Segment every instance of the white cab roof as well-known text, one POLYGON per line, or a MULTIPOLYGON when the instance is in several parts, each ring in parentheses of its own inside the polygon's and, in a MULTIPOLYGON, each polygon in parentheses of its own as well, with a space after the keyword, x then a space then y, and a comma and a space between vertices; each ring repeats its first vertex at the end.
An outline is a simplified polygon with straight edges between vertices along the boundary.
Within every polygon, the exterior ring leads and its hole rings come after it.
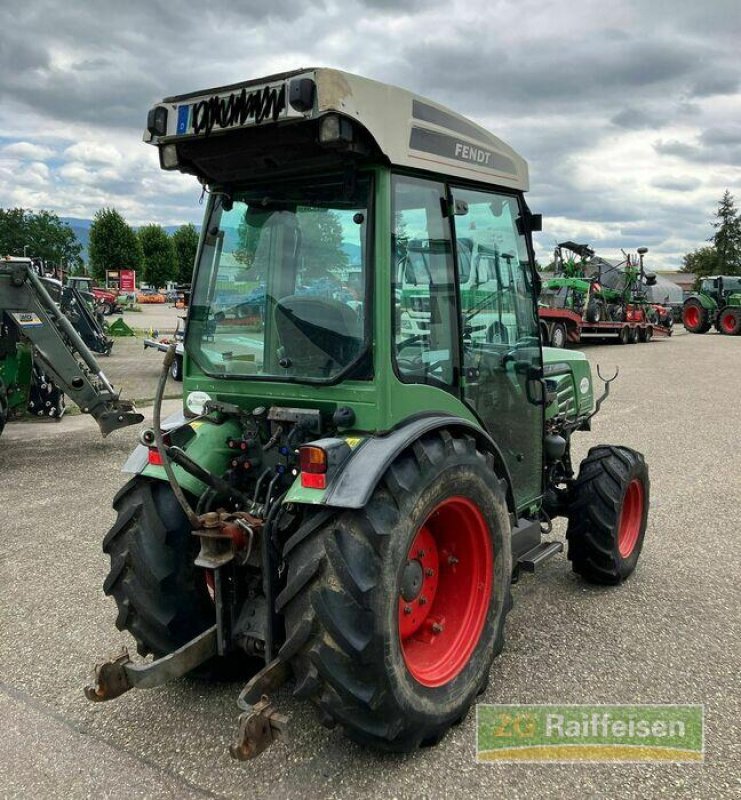
POLYGON ((312 68, 270 76, 265 78, 166 98, 158 106, 168 110, 166 134, 158 135, 145 131, 144 140, 155 145, 208 136, 215 137, 236 129, 274 124, 286 125, 336 112, 357 121, 367 130, 390 163, 399 166, 425 170, 525 191, 529 188, 527 163, 515 151, 487 130, 439 104, 403 89, 332 69, 312 68), (311 108, 294 107, 296 81, 311 80, 315 88, 310 91, 311 108))

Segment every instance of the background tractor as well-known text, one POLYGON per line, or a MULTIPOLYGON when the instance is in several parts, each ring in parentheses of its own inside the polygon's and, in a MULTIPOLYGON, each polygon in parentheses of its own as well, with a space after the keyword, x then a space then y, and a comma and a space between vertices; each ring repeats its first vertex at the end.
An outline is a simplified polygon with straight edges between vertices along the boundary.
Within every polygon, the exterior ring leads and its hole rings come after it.
POLYGON ((714 325, 721 334, 730 335, 741 335, 741 276, 713 276, 701 279, 699 290, 685 299, 682 312, 683 326, 691 333, 705 333, 714 325))
POLYGON ((268 696, 291 677, 295 696, 314 703, 322 722, 369 746, 404 752, 435 743, 464 716, 487 685, 492 659, 502 650, 512 582, 564 548, 548 536, 553 516, 567 517, 568 558, 585 581, 616 585, 633 572, 643 545, 649 504, 649 475, 642 455, 628 448, 608 445, 592 448, 577 474, 570 461, 571 436, 589 428, 596 409, 590 366, 583 354, 541 348, 536 304, 538 289, 530 234, 541 222, 526 206, 527 165, 497 137, 446 108, 403 90, 333 70, 314 68, 167 99, 150 110, 145 139, 158 147, 161 167, 196 175, 210 196, 197 257, 183 353, 184 412, 162 422, 159 407, 176 345, 165 356, 151 428, 125 466, 132 477, 113 500, 119 517, 102 542, 111 564, 103 589, 118 605, 117 627, 132 634, 139 652, 156 660, 136 665, 126 652, 97 666, 87 697, 99 702, 191 672, 214 675, 240 666, 255 672, 240 695, 241 718, 232 756, 249 759, 268 746, 287 724, 268 696), (411 332, 400 322, 410 307, 424 326, 411 332), (413 280, 398 264, 415 257, 413 280))

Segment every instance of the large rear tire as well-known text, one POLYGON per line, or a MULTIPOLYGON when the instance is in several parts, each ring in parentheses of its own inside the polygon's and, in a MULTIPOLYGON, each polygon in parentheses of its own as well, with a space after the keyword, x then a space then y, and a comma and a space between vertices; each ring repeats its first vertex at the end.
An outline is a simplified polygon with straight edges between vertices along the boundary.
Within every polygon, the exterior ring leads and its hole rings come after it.
POLYGON ((682 318, 685 329, 691 333, 704 334, 710 329, 711 325, 710 314, 700 301, 694 298, 690 298, 684 304, 682 314, 682 318))
POLYGON ((573 488, 568 513, 568 526, 566 535, 569 546, 568 557, 572 562, 573 570, 590 582, 600 584, 618 584, 634 571, 641 550, 646 531, 650 492, 648 469, 641 454, 628 448, 602 445, 590 449, 587 457, 582 463, 573 488))
POLYGON ((136 641, 138 653, 143 656, 151 653, 158 658, 177 649, 215 623, 215 609, 207 589, 205 572, 192 563, 198 551, 198 539, 192 536, 187 518, 167 484, 137 476, 124 486, 115 497, 113 504, 118 513, 117 520, 104 539, 103 549, 110 557, 111 567, 103 587, 106 595, 113 595, 118 608, 117 629, 129 631, 136 641))
POLYGON ((509 518, 503 488, 472 438, 458 438, 445 431, 425 436, 394 461, 364 509, 314 512, 285 545, 284 556, 288 566, 287 583, 277 600, 278 612, 285 614, 286 640, 280 656, 291 663, 296 679, 295 695, 310 700, 318 707, 323 724, 340 724, 350 739, 385 750, 407 751, 439 741, 451 725, 463 719, 477 695, 485 688, 492 659, 502 648, 505 616, 510 606, 511 550, 509 518))

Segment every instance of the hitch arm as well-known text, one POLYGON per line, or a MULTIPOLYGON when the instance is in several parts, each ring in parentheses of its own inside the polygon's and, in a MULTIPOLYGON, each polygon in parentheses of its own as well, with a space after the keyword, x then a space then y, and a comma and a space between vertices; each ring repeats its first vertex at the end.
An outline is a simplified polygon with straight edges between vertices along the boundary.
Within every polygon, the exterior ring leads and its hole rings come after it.
POLYGON ((240 694, 236 704, 245 711, 239 716, 237 740, 230 747, 230 756, 239 761, 255 758, 276 741, 285 735, 288 719, 285 715, 280 714, 270 700, 266 693, 277 690, 290 677, 290 668, 287 662, 276 658, 265 667, 248 682, 240 694))
POLYGON ((150 663, 136 664, 132 661, 126 648, 117 656, 111 660, 95 666, 92 684, 85 687, 84 692, 87 699, 94 702, 99 702, 113 699, 134 688, 153 688, 180 677, 211 658, 217 654, 217 629, 214 625, 180 648, 165 656, 150 663))

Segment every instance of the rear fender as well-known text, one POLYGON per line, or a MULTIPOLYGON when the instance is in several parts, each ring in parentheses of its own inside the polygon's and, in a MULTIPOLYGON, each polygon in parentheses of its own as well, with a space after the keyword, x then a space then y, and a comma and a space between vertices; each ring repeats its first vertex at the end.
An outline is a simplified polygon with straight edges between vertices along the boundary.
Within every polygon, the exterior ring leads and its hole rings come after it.
POLYGON ((506 496, 509 510, 514 513, 515 509, 511 478, 500 449, 487 433, 470 422, 460 417, 437 414, 409 421, 384 436, 370 436, 366 438, 346 437, 352 450, 336 477, 330 481, 326 490, 302 488, 300 475, 296 480, 284 499, 284 503, 294 503, 356 509, 364 507, 387 469, 400 454, 422 436, 436 430, 446 429, 452 433, 466 434, 474 437, 479 450, 489 456, 488 460, 495 474, 506 483, 506 496))
MULTIPOLYGON (((205 419, 188 420, 180 411, 164 419, 161 428, 172 436, 173 442, 183 449, 197 463, 212 474, 221 475, 226 471, 234 452, 227 447, 227 439, 242 436, 242 427, 233 419, 218 423, 205 419)), ((167 482, 167 477, 163 467, 148 464, 149 449, 140 443, 131 454, 122 468, 123 472, 135 475, 140 475, 167 482)), ((183 490, 195 497, 199 497, 207 489, 206 485, 178 466, 173 463, 173 470, 178 483, 183 490)))

